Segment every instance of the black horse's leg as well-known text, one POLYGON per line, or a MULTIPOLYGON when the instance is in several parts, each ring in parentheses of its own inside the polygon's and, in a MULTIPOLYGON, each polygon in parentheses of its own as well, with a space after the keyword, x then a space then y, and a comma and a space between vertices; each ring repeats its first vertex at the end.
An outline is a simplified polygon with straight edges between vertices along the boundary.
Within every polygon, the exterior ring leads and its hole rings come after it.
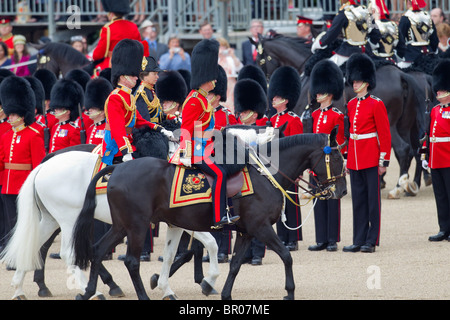
POLYGON ((231 294, 232 288, 236 277, 239 271, 243 261, 246 253, 251 244, 252 236, 245 233, 237 232, 237 235, 234 249, 233 256, 230 263, 230 267, 228 275, 226 281, 222 290, 221 296, 223 300, 232 300, 231 294))
POLYGON ((294 300, 294 294, 295 286, 292 266, 293 262, 292 257, 289 251, 279 238, 272 227, 273 226, 262 226, 258 231, 258 239, 264 243, 276 253, 277 253, 283 262, 285 267, 285 278, 286 276, 285 285, 285 289, 287 292, 287 296, 284 297, 285 300, 294 300))
POLYGON ((113 225, 100 240, 95 244, 94 249, 94 255, 91 261, 91 265, 89 279, 88 284, 83 295, 77 295, 76 299, 81 300, 88 300, 95 294, 97 286, 98 277, 101 269, 104 268, 102 264, 102 260, 106 253, 111 251, 116 245, 120 243, 125 236, 125 232, 122 230, 115 230, 113 225))
POLYGON ((194 256, 194 279, 195 283, 200 284, 204 278, 202 263, 203 255, 203 246, 200 241, 194 239, 192 244, 192 248, 194 256))
POLYGON ((38 295, 40 297, 52 297, 52 294, 48 288, 45 283, 45 263, 48 251, 54 240, 61 230, 59 227, 53 234, 44 244, 41 248, 40 250, 40 254, 43 262, 42 269, 36 270, 35 269, 33 281, 37 284, 39 288, 38 295))
POLYGON ((100 278, 102 279, 103 283, 107 285, 110 288, 109 295, 113 297, 123 297, 125 296, 123 292, 119 286, 114 282, 112 276, 104 266, 103 264, 102 264, 99 271, 100 278))
POLYGON ((140 257, 145 238, 146 232, 146 228, 140 228, 127 234, 127 242, 128 240, 126 257, 124 263, 128 270, 134 286, 136 292, 139 300, 150 300, 145 290, 142 280, 140 276, 140 257))

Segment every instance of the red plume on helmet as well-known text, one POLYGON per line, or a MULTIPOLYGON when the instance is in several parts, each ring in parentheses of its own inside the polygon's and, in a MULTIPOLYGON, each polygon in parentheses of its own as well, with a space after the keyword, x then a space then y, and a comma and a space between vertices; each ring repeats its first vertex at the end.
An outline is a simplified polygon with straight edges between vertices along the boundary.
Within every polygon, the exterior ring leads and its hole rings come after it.
POLYGON ((413 11, 417 11, 426 6, 426 2, 423 0, 411 0, 412 4, 412 7, 413 11))
POLYGON ((382 20, 385 19, 389 19, 389 12, 384 0, 376 0, 375 2, 379 12, 381 21, 382 20))

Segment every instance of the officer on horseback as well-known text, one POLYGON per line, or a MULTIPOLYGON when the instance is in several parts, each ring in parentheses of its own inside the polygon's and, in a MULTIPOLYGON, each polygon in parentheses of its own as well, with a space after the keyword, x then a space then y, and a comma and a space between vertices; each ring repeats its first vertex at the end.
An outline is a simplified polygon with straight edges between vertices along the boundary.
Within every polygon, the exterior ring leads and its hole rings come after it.
POLYGON ((182 110, 182 118, 180 146, 181 153, 180 158, 181 163, 189 167, 194 165, 204 172, 210 175, 214 178, 214 182, 211 187, 212 191, 212 200, 214 215, 214 228, 220 228, 227 224, 236 222, 239 218, 239 216, 228 217, 226 213, 226 173, 223 167, 213 162, 211 158, 213 150, 212 134, 214 127, 214 109, 206 98, 209 92, 214 89, 218 71, 218 57, 219 43, 215 40, 204 39, 197 44, 194 48, 191 59, 192 67, 191 88, 193 88, 185 100, 182 110))
POLYGON ((436 28, 428 12, 420 10, 427 5, 424 0, 411 0, 411 5, 401 18, 399 24, 399 30, 404 39, 406 45, 405 60, 399 63, 398 66, 402 68, 408 68, 413 64, 417 64, 419 59, 422 57, 430 58, 432 59, 437 57, 439 41, 437 34, 436 28))
POLYGON ((323 33, 317 37, 312 46, 311 50, 313 54, 319 49, 325 49, 336 40, 342 31, 344 39, 342 44, 335 50, 335 54, 330 59, 339 66, 343 64, 354 53, 365 53, 372 54, 371 46, 367 44, 370 36, 370 43, 378 43, 379 33, 377 30, 373 30, 370 21, 370 14, 368 10, 365 6, 358 4, 359 0, 349 0, 341 6, 340 10, 333 20, 332 24, 326 33, 323 33))
POLYGON ((116 87, 110 94, 105 103, 105 110, 107 122, 105 129, 106 129, 101 152, 102 156, 102 160, 105 164, 110 165, 114 162, 128 161, 133 159, 132 154, 135 148, 132 144, 132 128, 147 126, 164 134, 170 139, 174 139, 172 132, 165 129, 159 125, 152 123, 144 119, 136 109, 136 102, 131 90, 135 86, 140 71, 142 70, 144 58, 142 45, 138 40, 124 39, 118 43, 113 52, 111 60, 112 65, 111 74, 112 84, 116 87))

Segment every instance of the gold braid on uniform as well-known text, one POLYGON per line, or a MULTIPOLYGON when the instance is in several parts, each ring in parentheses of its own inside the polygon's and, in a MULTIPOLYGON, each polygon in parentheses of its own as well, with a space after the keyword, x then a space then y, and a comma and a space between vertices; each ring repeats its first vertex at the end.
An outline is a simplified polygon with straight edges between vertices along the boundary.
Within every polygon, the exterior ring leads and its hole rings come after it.
POLYGON ((139 94, 143 98, 145 103, 146 103, 149 113, 151 114, 156 111, 157 116, 151 118, 149 122, 156 123, 161 123, 162 121, 162 115, 160 101, 156 94, 156 93, 153 86, 143 83, 138 87, 138 92, 136 96, 136 101, 139 96, 139 94), (145 91, 145 87, 152 91, 153 96, 153 100, 150 102, 148 97, 145 91))

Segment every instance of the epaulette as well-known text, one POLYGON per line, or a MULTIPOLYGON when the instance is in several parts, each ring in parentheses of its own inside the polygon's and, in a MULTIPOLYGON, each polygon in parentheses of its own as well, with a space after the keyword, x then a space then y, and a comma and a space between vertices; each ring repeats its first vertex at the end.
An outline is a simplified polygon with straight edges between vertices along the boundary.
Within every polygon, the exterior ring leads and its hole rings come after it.
POLYGON ((27 127, 29 128, 33 131, 38 134, 40 134, 38 130, 30 126, 27 127))
POLYGON ((46 127, 46 125, 40 121, 38 120, 34 121, 39 125, 43 127, 46 127))
POLYGON ((292 111, 288 111, 288 114, 291 116, 295 117, 299 117, 297 114, 292 111))
POLYGON ((120 88, 116 88, 110 93, 113 94, 118 94, 118 93, 120 90, 120 88))
POLYGON ((371 98, 377 101, 383 101, 381 99, 373 95, 370 95, 371 98))
POLYGON ((79 128, 76 124, 75 122, 71 121, 69 123, 72 127, 77 128, 79 128))
POLYGON ((339 114, 343 114, 341 110, 340 110, 336 107, 332 107, 332 110, 337 113, 339 114))

